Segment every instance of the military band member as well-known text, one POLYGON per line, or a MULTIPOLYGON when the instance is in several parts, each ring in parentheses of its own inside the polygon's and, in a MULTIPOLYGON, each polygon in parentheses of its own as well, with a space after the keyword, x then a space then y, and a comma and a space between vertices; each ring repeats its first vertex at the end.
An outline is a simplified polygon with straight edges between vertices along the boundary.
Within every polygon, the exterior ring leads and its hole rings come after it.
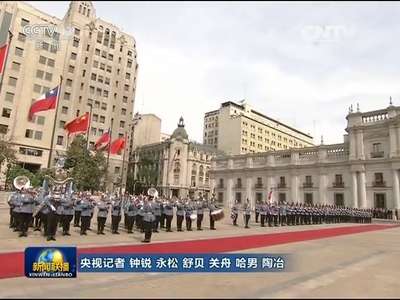
POLYGON ((233 225, 236 226, 238 226, 237 222, 239 211, 239 204, 237 200, 236 200, 233 206, 232 205, 231 217, 233 221, 233 225))
POLYGON ((166 220, 166 232, 172 232, 171 227, 171 225, 173 217, 173 207, 174 207, 170 200, 169 199, 164 203, 164 207, 163 209, 165 214, 166 220))
POLYGON ((106 221, 108 216, 109 210, 111 203, 106 199, 105 195, 102 195, 99 202, 97 204, 97 223, 98 227, 97 234, 100 235, 105 235, 104 230, 106 221))
MULTIPOLYGON (((45 193, 46 192, 42 189, 36 196, 34 200, 34 205, 35 209, 34 210, 38 209, 38 206, 41 205, 44 200, 45 193)), ((42 220, 42 216, 41 212, 38 212, 34 218, 34 231, 39 231, 41 230, 42 220)))
POLYGON ((279 210, 279 209, 276 204, 276 202, 273 202, 271 206, 271 213, 272 219, 274 226, 278 226, 279 210))
POLYGON ((120 221, 121 221, 122 207, 122 201, 120 197, 116 194, 114 199, 112 203, 111 213, 112 221, 111 227, 113 235, 114 234, 119 234, 118 230, 120 221))
POLYGON ((261 204, 259 200, 258 199, 255 205, 255 222, 258 223, 259 216, 260 214, 260 210, 261 204))
POLYGON ((162 213, 162 203, 160 199, 153 199, 152 203, 153 207, 154 220, 152 229, 154 233, 158 233, 159 232, 158 229, 162 213))
POLYGON ((196 206, 197 217, 197 221, 196 219, 197 225, 197 230, 200 231, 202 230, 201 226, 204 215, 205 201, 200 197, 196 203, 195 208, 196 206))
POLYGON ((193 212, 194 209, 193 206, 191 199, 187 200, 184 206, 185 214, 186 227, 187 231, 192 231, 191 225, 192 227, 192 221, 191 216, 193 212))
POLYGON ((183 231, 182 228, 183 218, 184 220, 185 214, 184 205, 181 200, 178 200, 176 203, 176 208, 177 208, 176 212, 177 220, 177 231, 179 232, 183 231))
POLYGON ((245 228, 249 228, 248 224, 251 216, 251 206, 248 198, 245 203, 243 208, 244 212, 245 226, 245 228))
POLYGON ((63 235, 70 236, 69 229, 70 231, 70 224, 73 218, 74 212, 74 207, 73 207, 75 199, 70 195, 66 195, 68 196, 62 197, 61 201, 62 211, 62 216, 61 214, 62 221, 63 235))
POLYGON ((213 212, 218 209, 218 207, 215 200, 215 196, 214 198, 213 196, 209 204, 208 208, 209 208, 210 226, 210 230, 216 230, 215 225, 215 221, 212 215, 212 211, 213 212))
POLYGON ((136 219, 136 226, 138 230, 142 233, 144 232, 143 223, 143 202, 141 198, 136 203, 137 210, 136 219))
POLYGON ((282 226, 286 226, 287 224, 287 206, 286 202, 283 202, 279 207, 279 213, 280 225, 282 226))
POLYGON ((126 203, 125 208, 127 224, 126 230, 127 228, 127 233, 133 233, 133 228, 137 212, 137 209, 133 199, 128 199, 126 203))
POLYGON ((144 201, 143 208, 143 224, 145 236, 143 241, 142 242, 148 243, 151 241, 152 231, 153 224, 155 220, 155 217, 153 213, 153 200, 151 195, 149 198, 144 201))
POLYGON ((19 199, 18 192, 13 192, 9 197, 7 202, 10 207, 10 222, 9 226, 10 228, 14 228, 14 231, 17 231, 17 218, 16 213, 17 215, 16 208, 19 207, 19 199))
POLYGON ((27 237, 27 233, 32 217, 34 206, 34 200, 32 196, 23 188, 21 188, 21 192, 19 196, 20 198, 21 203, 20 212, 20 218, 21 222, 20 226, 21 232, 19 236, 22 237, 27 237))
POLYGON ((260 215, 261 227, 265 227, 265 223, 269 207, 268 206, 267 202, 265 201, 261 203, 260 208, 260 215))
POLYGON ((56 241, 55 237, 57 229, 58 221, 57 209, 60 204, 60 194, 56 193, 52 193, 46 197, 45 200, 46 206, 48 207, 48 211, 46 220, 47 228, 45 234, 47 237, 47 241, 52 241, 50 240, 56 241))
POLYGON ((82 210, 81 204, 83 196, 82 193, 80 193, 75 201, 74 208, 74 227, 80 227, 81 212, 82 210))
POLYGON ((82 199, 80 204, 81 206, 81 226, 80 235, 87 235, 87 231, 89 227, 91 215, 92 213, 92 200, 91 202, 88 195, 82 199))

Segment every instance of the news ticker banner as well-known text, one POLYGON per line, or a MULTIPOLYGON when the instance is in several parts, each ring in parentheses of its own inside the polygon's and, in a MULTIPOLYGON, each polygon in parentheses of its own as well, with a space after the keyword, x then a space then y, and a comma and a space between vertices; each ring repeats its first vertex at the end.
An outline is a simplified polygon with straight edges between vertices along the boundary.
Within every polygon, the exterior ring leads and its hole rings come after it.
POLYGON ((232 273, 237 272, 241 273, 252 272, 283 272, 291 270, 291 263, 290 255, 286 254, 241 253, 221 253, 211 254, 207 253, 189 254, 152 254, 142 253, 120 254, 77 254, 77 249, 74 247, 31 247, 26 249, 25 254, 25 275, 30 278, 75 278, 78 273, 113 273, 117 272, 146 273, 232 273))

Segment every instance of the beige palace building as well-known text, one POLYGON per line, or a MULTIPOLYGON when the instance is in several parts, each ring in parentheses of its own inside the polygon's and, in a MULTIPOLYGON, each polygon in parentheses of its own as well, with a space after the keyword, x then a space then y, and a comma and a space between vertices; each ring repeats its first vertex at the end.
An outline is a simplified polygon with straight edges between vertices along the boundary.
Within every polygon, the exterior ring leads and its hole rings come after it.
POLYGON ((205 113, 204 120, 203 143, 214 147, 229 154, 241 154, 290 149, 291 148, 301 148, 313 145, 313 137, 287 125, 273 119, 255 110, 249 104, 239 104, 229 101, 221 104, 220 109, 205 113))
MULTIPOLYGON (((130 35, 121 31, 118 27, 97 17, 95 9, 90 1, 72 1, 63 19, 59 19, 36 9, 30 5, 22 2, 1 1, 0 6, 0 24, 6 13, 13 15, 10 30, 13 36, 4 75, 0 96, 0 135, 7 140, 11 141, 17 151, 18 161, 26 168, 33 170, 47 167, 55 114, 55 110, 37 113, 32 123, 28 121, 28 112, 32 102, 47 91, 59 85, 62 74, 63 80, 59 98, 54 144, 53 158, 64 154, 67 148, 67 135, 63 128, 66 123, 90 110, 91 105, 93 110, 89 138, 91 146, 112 125, 113 139, 124 136, 130 128, 135 97, 138 68, 135 39, 130 35)), ((116 183, 120 182, 123 155, 111 155, 109 171, 116 183)))
POLYGON ((400 162, 400 107, 391 105, 385 109, 366 112, 355 112, 351 110, 347 116, 347 125, 343 143, 260 153, 236 155, 218 158, 213 160, 210 175, 212 188, 216 191, 217 197, 229 207, 233 204, 235 200, 243 201, 247 198, 254 204, 256 200, 265 200, 272 189, 272 201, 278 201, 343 205, 350 207, 369 208, 377 207, 400 210, 399 178, 400 162))

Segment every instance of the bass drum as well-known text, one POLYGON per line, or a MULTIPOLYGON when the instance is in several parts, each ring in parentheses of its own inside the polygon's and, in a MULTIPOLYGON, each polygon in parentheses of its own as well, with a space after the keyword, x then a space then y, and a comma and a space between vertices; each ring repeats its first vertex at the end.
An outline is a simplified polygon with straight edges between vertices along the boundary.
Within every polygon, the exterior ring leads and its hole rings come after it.
POLYGON ((193 222, 194 221, 197 219, 197 214, 196 213, 192 213, 190 216, 190 218, 193 222))
POLYGON ((224 218, 224 214, 223 209, 219 209, 217 210, 216 210, 212 212, 211 213, 211 217, 212 217, 214 221, 218 221, 224 218))

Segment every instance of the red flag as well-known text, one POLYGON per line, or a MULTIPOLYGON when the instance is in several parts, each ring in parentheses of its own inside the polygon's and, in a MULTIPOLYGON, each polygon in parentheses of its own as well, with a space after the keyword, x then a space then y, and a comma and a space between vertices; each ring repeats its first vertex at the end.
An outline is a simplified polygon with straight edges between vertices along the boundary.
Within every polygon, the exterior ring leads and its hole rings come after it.
POLYGON ((272 190, 270 190, 268 197, 269 202, 270 201, 272 197, 272 190))
POLYGON ((113 154, 119 154, 120 151, 124 149, 125 143, 125 138, 118 138, 111 143, 110 148, 110 153, 113 154))
POLYGON ((33 115, 38 112, 43 111, 54 109, 55 109, 57 101, 57 99, 59 91, 59 87, 58 86, 53 89, 40 96, 31 106, 29 111, 29 115, 28 116, 29 120, 32 120, 33 115))
POLYGON ((3 72, 4 67, 6 58, 7 56, 8 45, 6 44, 4 45, 0 48, 0 74, 4 73, 3 72))
POLYGON ((101 148, 108 145, 110 142, 110 130, 109 130, 105 133, 96 141, 95 146, 95 150, 99 150, 101 148))
POLYGON ((64 129, 68 131, 68 136, 73 133, 82 132, 86 132, 88 128, 89 124, 89 112, 86 112, 85 114, 81 116, 76 118, 64 126, 64 129))

